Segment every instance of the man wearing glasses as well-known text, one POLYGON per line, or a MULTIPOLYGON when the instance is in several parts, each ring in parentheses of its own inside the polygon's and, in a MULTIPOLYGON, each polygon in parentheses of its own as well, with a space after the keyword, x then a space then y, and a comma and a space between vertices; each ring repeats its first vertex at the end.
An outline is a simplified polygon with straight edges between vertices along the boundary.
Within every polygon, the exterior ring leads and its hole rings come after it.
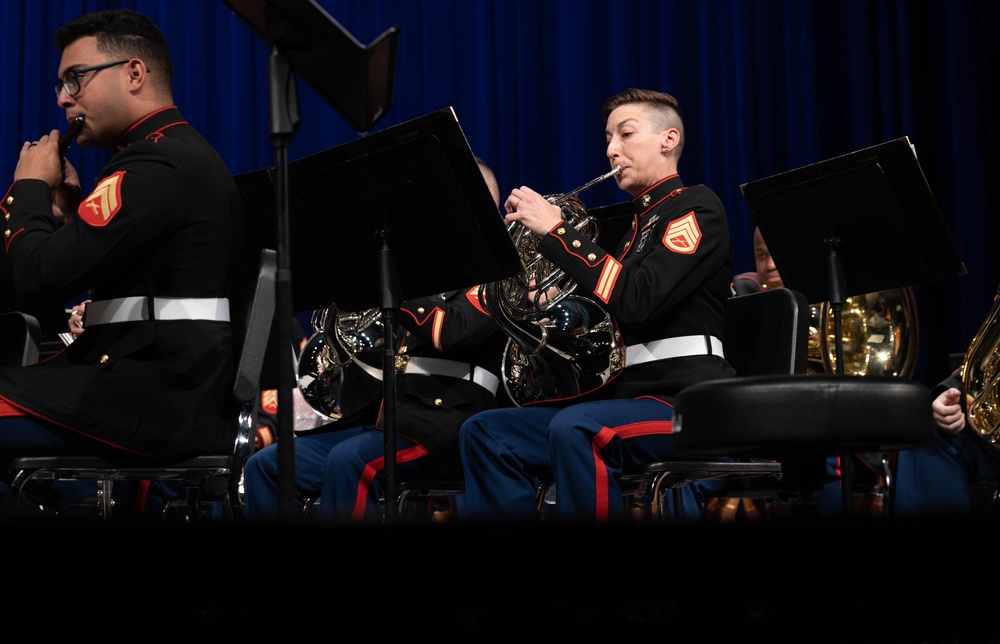
POLYGON ((233 367, 229 310, 230 280, 241 259, 244 213, 232 175, 212 146, 186 121, 172 101, 172 59, 165 37, 147 16, 125 9, 89 13, 57 29, 54 42, 62 53, 54 94, 69 123, 85 117, 77 139, 80 147, 107 147, 115 152, 86 194, 74 167, 61 156, 58 128, 22 145, 12 184, 0 203, 5 219, 5 252, 0 257, 19 300, 28 310, 56 306, 85 295, 89 300, 82 319, 86 331, 55 357, 32 366, 0 367, 0 472, 14 456, 57 452, 91 454, 125 451, 152 457, 173 457, 226 450, 235 412, 227 396, 233 367))

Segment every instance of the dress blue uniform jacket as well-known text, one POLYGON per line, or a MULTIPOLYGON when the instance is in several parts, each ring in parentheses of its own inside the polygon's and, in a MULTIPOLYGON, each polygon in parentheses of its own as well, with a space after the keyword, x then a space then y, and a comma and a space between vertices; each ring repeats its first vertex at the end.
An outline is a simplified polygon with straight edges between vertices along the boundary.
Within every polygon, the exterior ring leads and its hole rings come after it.
MULTIPOLYGON (((625 235, 612 255, 572 226, 557 226, 541 239, 539 250, 577 282, 577 293, 602 304, 618 323, 625 346, 667 338, 697 335, 717 338, 724 343, 724 312, 733 272, 731 239, 725 210, 716 193, 704 186, 685 186, 678 175, 672 175, 631 200, 634 216, 631 231, 625 235)), ((645 396, 668 398, 687 386, 703 380, 735 374, 731 367, 719 356, 703 354, 626 366, 615 386, 614 398, 645 396)))
MULTIPOLYGON (((94 190, 84 198, 75 216, 59 226, 53 216, 51 189, 41 180, 22 180, 11 186, 0 206, 7 220, 6 258, 14 288, 26 308, 59 306, 87 292, 94 301, 134 296, 184 298, 228 298, 244 227, 242 202, 231 174, 213 147, 171 106, 149 114, 123 134, 112 156, 97 178, 94 190)), ((34 366, 0 369, 0 397, 30 413, 132 453, 164 457, 223 450, 231 443, 236 409, 229 395, 234 361, 229 321, 179 319, 135 321, 91 326, 61 353, 34 366)))

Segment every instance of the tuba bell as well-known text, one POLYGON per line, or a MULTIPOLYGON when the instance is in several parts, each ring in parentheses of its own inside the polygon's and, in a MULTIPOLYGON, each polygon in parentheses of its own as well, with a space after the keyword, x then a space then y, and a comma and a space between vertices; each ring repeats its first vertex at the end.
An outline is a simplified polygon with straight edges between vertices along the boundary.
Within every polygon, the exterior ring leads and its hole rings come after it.
MULTIPOLYGON (((514 276, 484 285, 479 291, 480 302, 509 337, 501 361, 502 382, 507 393, 516 405, 570 398, 591 392, 606 384, 625 367, 625 351, 617 326, 606 310, 590 299, 575 295, 576 282, 536 251, 540 238, 519 223, 513 222, 508 227, 523 268, 514 276)), ((592 241, 596 241, 600 226, 577 197, 580 192, 621 172, 621 167, 616 168, 568 193, 545 196, 549 202, 560 206, 567 222, 592 241)))
MULTIPOLYGON (((846 298, 841 310, 844 368, 844 375, 911 378, 915 369, 918 345, 918 329, 916 309, 911 287, 906 287, 875 292, 846 298)), ((834 312, 828 301, 810 306, 810 325, 807 358, 807 372, 815 374, 836 373, 836 341, 834 312)))
POLYGON ((997 296, 984 322, 970 344, 963 361, 962 370, 962 382, 967 399, 967 417, 972 430, 996 449, 1000 449, 1000 398, 997 390, 1000 383, 1000 322, 1000 297, 997 296))
POLYGON ((380 349, 385 342, 379 308, 374 308, 360 312, 341 312, 334 304, 327 308, 313 311, 311 322, 313 334, 301 351, 297 368, 297 386, 303 398, 313 410, 329 421, 339 420, 344 414, 344 406, 341 395, 346 376, 345 369, 353 362, 358 362, 371 377, 381 378, 380 370, 361 363, 358 356, 380 349))

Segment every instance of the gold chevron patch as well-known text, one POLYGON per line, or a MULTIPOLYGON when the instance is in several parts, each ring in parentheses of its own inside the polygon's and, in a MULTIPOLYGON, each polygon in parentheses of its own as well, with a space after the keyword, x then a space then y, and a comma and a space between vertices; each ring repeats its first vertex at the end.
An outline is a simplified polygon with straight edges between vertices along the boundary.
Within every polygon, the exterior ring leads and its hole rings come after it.
POLYGON ((663 244, 671 251, 682 254, 693 254, 697 249, 702 235, 693 211, 670 223, 663 237, 663 244))
POLYGON ((599 277, 597 286, 593 293, 604 303, 608 302, 622 268, 621 264, 612 257, 609 256, 599 277))
POLYGON ((490 313, 483 308, 480 298, 480 286, 478 285, 471 288, 466 292, 465 296, 469 303, 473 306, 482 314, 490 317, 490 313))
POLYGON ((125 171, 119 171, 103 179, 80 205, 78 209, 78 216, 86 223, 92 226, 101 227, 106 226, 119 211, 121 207, 121 186, 125 171))
POLYGON ((434 316, 432 328, 432 343, 435 349, 439 351, 443 351, 442 341, 442 337, 444 318, 445 315, 443 310, 436 308, 434 312, 434 316))

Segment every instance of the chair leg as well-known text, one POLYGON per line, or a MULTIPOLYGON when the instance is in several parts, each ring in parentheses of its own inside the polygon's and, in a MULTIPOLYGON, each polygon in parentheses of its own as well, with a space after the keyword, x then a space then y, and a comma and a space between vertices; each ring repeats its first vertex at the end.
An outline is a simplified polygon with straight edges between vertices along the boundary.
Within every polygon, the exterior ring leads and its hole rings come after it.
POLYGON ((670 491, 674 506, 672 514, 673 522, 680 523, 685 520, 683 501, 683 488, 687 481, 678 482, 673 480, 668 474, 660 473, 654 477, 652 486, 653 490, 652 501, 649 505, 651 509, 653 519, 664 523, 669 520, 668 516, 669 512, 667 507, 664 487, 667 486, 670 491))
POLYGON ((554 481, 545 481, 539 485, 536 491, 536 507, 539 520, 544 520, 546 506, 550 506, 556 504, 556 487, 554 481))
POLYGON ((111 519, 114 505, 113 492, 113 481, 108 479, 97 480, 98 513, 100 519, 107 521, 111 519))

